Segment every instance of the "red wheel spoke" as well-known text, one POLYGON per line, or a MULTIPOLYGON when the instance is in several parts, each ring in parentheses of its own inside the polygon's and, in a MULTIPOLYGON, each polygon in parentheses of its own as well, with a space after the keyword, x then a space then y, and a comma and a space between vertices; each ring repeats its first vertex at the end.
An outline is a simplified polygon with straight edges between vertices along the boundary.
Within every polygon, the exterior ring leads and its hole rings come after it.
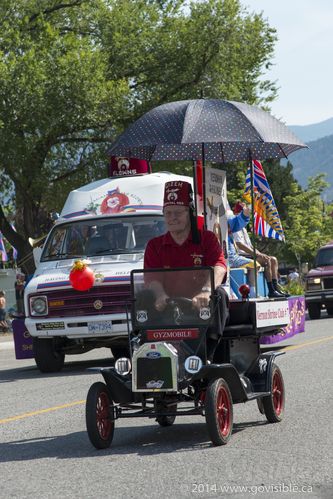
POLYGON ((107 439, 109 435, 112 428, 112 422, 109 417, 109 401, 107 396, 105 393, 101 393, 97 401, 96 406, 96 424, 100 435, 102 439, 107 439))
POLYGON ((227 392, 221 387, 218 393, 217 398, 217 417, 221 433, 224 435, 228 434, 230 427, 230 404, 227 392))
POLYGON ((277 415, 281 415, 283 408, 283 387, 281 377, 278 372, 275 372, 274 375, 272 385, 272 396, 274 409, 277 415))

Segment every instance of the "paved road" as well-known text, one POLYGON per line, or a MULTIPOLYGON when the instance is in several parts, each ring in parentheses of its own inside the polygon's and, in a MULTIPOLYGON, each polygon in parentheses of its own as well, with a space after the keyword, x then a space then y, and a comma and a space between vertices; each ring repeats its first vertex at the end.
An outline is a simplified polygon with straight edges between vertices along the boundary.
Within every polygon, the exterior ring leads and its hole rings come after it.
POLYGON ((109 361, 107 349, 72 358, 60 374, 41 375, 31 360, 15 360, 10 337, 2 337, 0 343, 0 498, 77 498, 84 499, 103 498, 250 497, 257 495, 263 498, 287 497, 332 498, 333 442, 332 436, 333 392, 333 319, 324 317, 316 321, 306 321, 306 331, 277 346, 287 348, 287 354, 278 358, 277 362, 283 371, 287 394, 287 407, 284 420, 278 424, 268 424, 258 410, 255 402, 234 406, 235 422, 233 435, 227 446, 216 448, 210 444, 203 417, 180 418, 173 427, 161 428, 154 421, 141 419, 117 420, 113 446, 109 449, 99 452, 91 446, 85 430, 84 401, 90 385, 102 377, 87 367, 106 365, 109 361))

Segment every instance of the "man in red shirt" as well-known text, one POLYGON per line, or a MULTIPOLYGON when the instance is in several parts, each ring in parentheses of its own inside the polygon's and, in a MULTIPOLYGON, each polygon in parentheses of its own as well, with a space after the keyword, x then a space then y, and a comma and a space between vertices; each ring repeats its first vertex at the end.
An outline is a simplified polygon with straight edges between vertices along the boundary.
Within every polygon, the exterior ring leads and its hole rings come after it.
MULTIPOLYGON (((207 355, 209 360, 213 360, 214 353, 222 334, 228 315, 228 299, 227 294, 221 285, 225 278, 226 272, 226 265, 222 249, 214 233, 210 231, 197 229, 192 198, 192 188, 189 183, 181 181, 172 181, 165 184, 164 203, 163 210, 167 232, 163 235, 150 240, 146 248, 144 259, 144 269, 165 268, 194 267, 211 266, 214 270, 214 290, 212 290, 210 281, 200 284, 200 289, 193 288, 192 305, 197 308, 207 307, 213 292, 218 298, 220 313, 220 319, 215 328, 208 328, 207 355)), ((185 282, 169 283, 164 286, 157 280, 151 280, 149 286, 155 295, 155 307, 158 311, 162 311, 166 308, 168 300, 174 288, 180 297, 182 287, 189 285, 185 282)))

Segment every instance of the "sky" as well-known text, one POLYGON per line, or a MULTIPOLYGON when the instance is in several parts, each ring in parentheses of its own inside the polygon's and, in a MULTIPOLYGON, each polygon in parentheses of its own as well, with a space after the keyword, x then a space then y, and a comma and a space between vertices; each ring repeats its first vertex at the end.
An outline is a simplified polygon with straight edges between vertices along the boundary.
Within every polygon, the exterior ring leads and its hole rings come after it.
POLYGON ((333 117, 333 0, 241 0, 241 4, 251 12, 262 13, 264 18, 268 19, 269 25, 277 30, 278 41, 275 46, 275 55, 272 61, 274 65, 267 75, 272 80, 277 81, 278 91, 278 97, 271 105, 271 111, 274 116, 289 125, 305 125, 317 123, 333 117))

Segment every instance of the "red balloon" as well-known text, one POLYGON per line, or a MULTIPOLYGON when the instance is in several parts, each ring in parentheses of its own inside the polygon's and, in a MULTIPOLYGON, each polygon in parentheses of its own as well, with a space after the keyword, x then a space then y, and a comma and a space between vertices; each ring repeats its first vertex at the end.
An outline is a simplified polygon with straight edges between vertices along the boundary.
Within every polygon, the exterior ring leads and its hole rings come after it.
POLYGON ((95 280, 95 276, 93 271, 89 267, 85 266, 84 268, 80 269, 74 269, 70 272, 69 279, 71 284, 73 288, 79 291, 86 291, 90 289, 93 285, 95 280))

